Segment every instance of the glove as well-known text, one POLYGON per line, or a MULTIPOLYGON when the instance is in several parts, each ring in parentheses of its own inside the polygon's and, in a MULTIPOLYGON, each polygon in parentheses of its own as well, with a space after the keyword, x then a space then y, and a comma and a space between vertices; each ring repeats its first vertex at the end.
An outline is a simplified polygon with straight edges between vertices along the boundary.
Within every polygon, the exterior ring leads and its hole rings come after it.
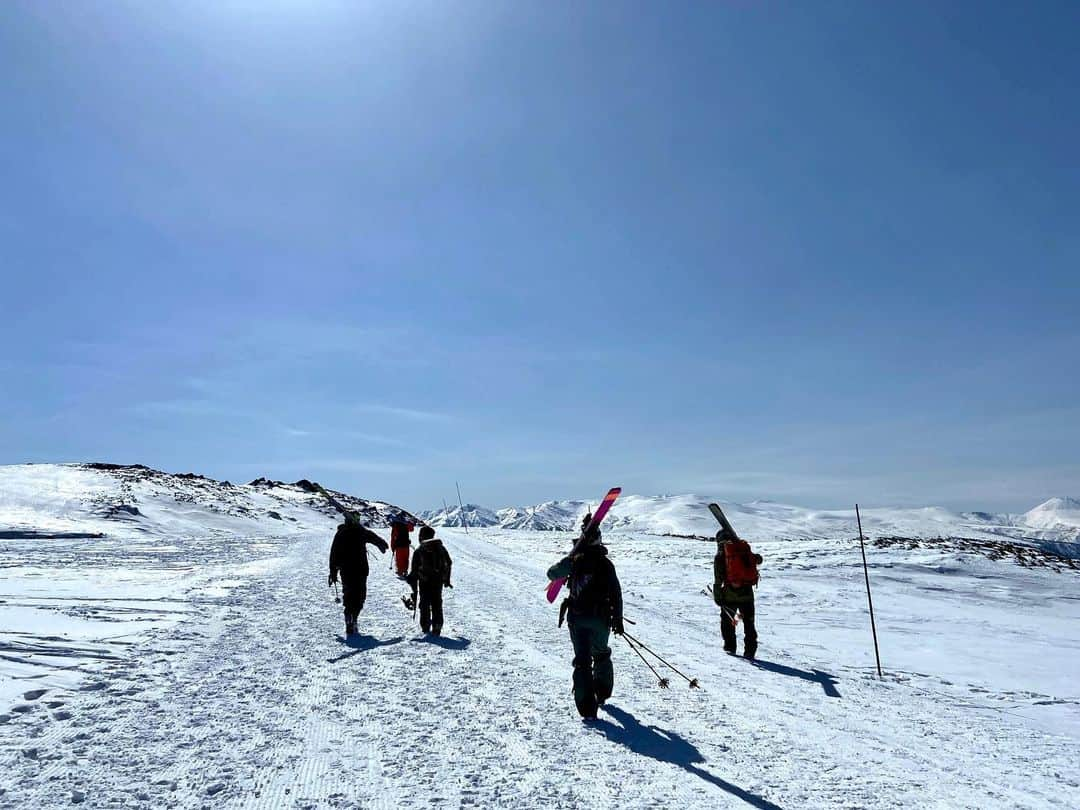
POLYGON ((624 624, 622 617, 615 617, 612 621, 612 631, 615 635, 619 636, 623 635, 625 631, 624 624))
POLYGON ((336 572, 331 572, 328 577, 328 587, 333 586, 337 581, 337 576, 336 572))

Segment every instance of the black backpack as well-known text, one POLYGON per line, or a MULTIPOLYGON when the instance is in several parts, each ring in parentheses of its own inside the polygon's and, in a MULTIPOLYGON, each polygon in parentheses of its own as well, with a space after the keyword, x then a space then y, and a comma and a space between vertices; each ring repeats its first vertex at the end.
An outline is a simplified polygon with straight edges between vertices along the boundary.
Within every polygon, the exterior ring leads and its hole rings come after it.
POLYGON ((607 620, 612 613, 611 594, 613 566, 604 552, 588 550, 574 561, 569 579, 570 591, 570 611, 576 615, 593 616, 607 620))
POLYGON ((449 566, 449 555, 445 548, 439 543, 433 543, 429 542, 421 545, 415 553, 417 576, 420 581, 445 583, 448 576, 449 566))

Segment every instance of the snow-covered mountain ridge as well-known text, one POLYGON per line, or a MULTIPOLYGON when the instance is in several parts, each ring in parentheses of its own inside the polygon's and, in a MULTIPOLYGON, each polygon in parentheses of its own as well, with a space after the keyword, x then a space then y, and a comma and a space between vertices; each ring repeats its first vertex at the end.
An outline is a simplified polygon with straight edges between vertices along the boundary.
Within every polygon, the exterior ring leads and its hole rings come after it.
MULTIPOLYGON (((706 506, 713 500, 719 502, 738 531, 751 539, 851 537, 857 533, 855 510, 822 510, 764 501, 741 504, 698 495, 624 495, 618 500, 605 521, 606 531, 693 536, 713 536, 717 526, 706 506)), ((958 513, 939 507, 907 508, 876 507, 862 510, 863 531, 869 536, 1006 538, 1040 544, 1074 544, 1080 541, 1080 501, 1069 498, 1053 498, 1021 515, 975 512, 958 513)), ((583 500, 547 501, 533 507, 513 507, 495 510, 469 504, 463 516, 459 508, 423 512, 420 517, 435 526, 475 526, 542 531, 575 531, 583 515, 597 504, 583 500)))
MULTIPOLYGON (((286 483, 260 478, 247 484, 235 484, 190 473, 166 473, 140 465, 88 464, 35 464, 0 466, 0 532, 15 536, 30 533, 44 536, 77 533, 114 537, 179 537, 287 535, 328 527, 339 515, 309 480, 286 483)), ((367 500, 344 493, 331 492, 345 506, 358 512, 369 526, 386 527, 390 517, 405 510, 383 501, 367 500)))

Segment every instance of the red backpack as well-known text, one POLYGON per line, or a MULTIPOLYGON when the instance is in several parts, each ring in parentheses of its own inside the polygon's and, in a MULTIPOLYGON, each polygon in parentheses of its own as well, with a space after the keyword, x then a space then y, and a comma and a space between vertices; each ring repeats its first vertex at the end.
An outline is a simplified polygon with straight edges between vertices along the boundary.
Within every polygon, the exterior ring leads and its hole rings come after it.
POLYGON ((754 586, 758 584, 759 576, 755 556, 747 542, 741 539, 733 539, 725 542, 724 547, 726 574, 726 584, 732 587, 754 586))

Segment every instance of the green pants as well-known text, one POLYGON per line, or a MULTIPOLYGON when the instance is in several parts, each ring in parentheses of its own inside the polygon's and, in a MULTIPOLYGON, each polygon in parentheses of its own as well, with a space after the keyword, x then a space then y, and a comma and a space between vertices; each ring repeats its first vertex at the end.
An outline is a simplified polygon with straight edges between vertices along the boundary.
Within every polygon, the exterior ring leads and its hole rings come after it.
POLYGON ((599 705, 603 703, 612 695, 614 678, 611 651, 608 645, 610 630, 607 623, 599 618, 570 616, 568 625, 574 651, 573 668, 573 688, 576 706, 582 717, 595 717, 599 705))

